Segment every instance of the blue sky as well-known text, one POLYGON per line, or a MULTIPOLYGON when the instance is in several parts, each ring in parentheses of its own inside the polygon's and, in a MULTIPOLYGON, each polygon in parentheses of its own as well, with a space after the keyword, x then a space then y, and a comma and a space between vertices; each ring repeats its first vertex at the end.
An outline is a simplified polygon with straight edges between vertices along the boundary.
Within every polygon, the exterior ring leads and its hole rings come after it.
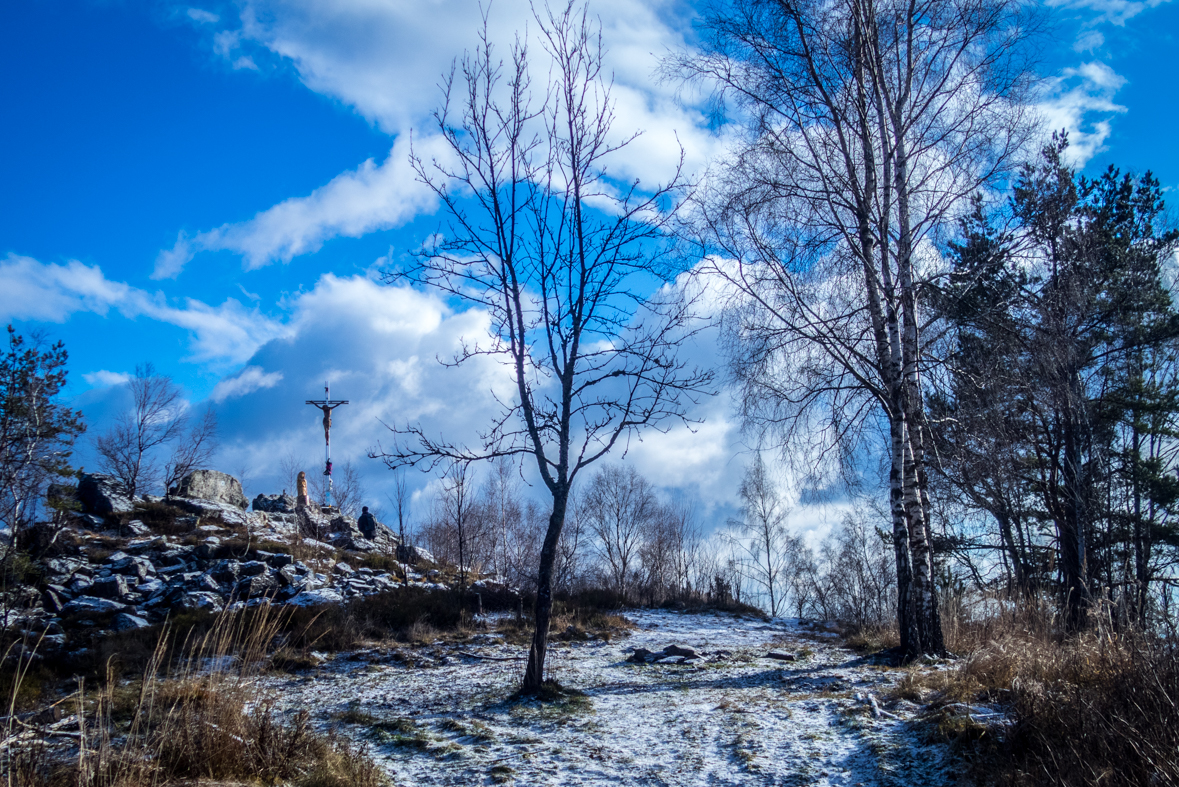
MULTIPOLYGON (((397 263, 436 226, 435 207, 405 163, 412 129, 419 149, 430 152, 428 114, 436 105, 438 76, 473 40, 479 17, 476 0, 382 3, 371 0, 247 0, 185 4, 83 0, 26 0, 0 4, 0 320, 65 341, 71 355, 71 394, 99 431, 119 405, 119 380, 148 359, 183 386, 192 402, 214 401, 223 425, 222 469, 245 474, 249 492, 273 491, 278 456, 319 457, 315 413, 301 404, 331 375, 334 393, 355 401, 338 415, 339 450, 357 459, 383 436, 378 420, 418 418, 462 434, 479 423, 487 390, 502 383, 493 366, 444 371, 432 361, 483 325, 480 314, 458 313, 434 295, 376 285, 374 273, 397 263)), ((1179 2, 1081 0, 1050 5, 1053 33, 1043 41, 1044 113, 1052 125, 1070 128, 1079 162, 1093 173, 1112 163, 1136 172, 1151 168, 1169 190, 1179 184, 1179 83, 1174 74, 1179 2)), ((672 0, 594 0, 615 75, 620 125, 646 131, 621 165, 621 173, 658 181, 670 169, 678 137, 697 169, 724 145, 705 130, 704 116, 651 76, 660 54, 689 42, 692 5, 672 0)), ((701 431, 655 436, 634 447, 630 458, 659 485, 730 503, 743 465, 742 438, 725 397, 703 404, 701 431)), ((503 41, 527 19, 527 3, 496 0, 491 31, 503 41)), ((369 484, 377 498, 386 475, 369 466, 369 484)), ((701 360, 716 360, 715 347, 694 348, 701 360)))

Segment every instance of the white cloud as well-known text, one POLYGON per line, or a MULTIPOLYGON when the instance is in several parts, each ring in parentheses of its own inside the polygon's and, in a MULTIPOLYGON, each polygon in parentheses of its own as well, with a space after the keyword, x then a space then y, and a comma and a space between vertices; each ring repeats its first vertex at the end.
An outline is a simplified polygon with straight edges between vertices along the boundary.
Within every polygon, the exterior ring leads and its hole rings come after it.
POLYGON ((191 242, 186 232, 180 231, 176 242, 172 249, 162 250, 158 253, 151 279, 165 279, 174 278, 182 271, 184 267, 194 256, 191 242))
POLYGON ((1095 155, 1105 149, 1105 143, 1112 131, 1110 119, 1115 115, 1126 112, 1125 106, 1114 103, 1113 96, 1126 83, 1125 79, 1104 63, 1095 61, 1064 70, 1059 77, 1049 81, 1045 97, 1038 106, 1049 130, 1067 129, 1071 146, 1068 151, 1069 163, 1075 166, 1082 166, 1095 155))
MULTIPOLYGON (((433 192, 416 180, 409 162, 410 141, 407 136, 398 139, 386 160, 380 166, 370 159, 355 170, 341 174, 306 197, 291 198, 260 213, 247 222, 226 225, 190 238, 181 231, 174 248, 159 252, 153 278, 172 278, 177 276, 197 250, 227 250, 242 255, 247 269, 256 269, 274 261, 288 261, 298 255, 318 250, 325 241, 337 236, 358 237, 370 232, 395 227, 434 205, 433 192)), ((415 142, 415 149, 422 156, 441 155, 436 139, 415 142)))
POLYGON ((124 384, 132 379, 132 375, 128 373, 101 370, 91 373, 85 373, 81 376, 90 385, 96 387, 110 387, 124 384))
POLYGON ((1104 35, 1099 31, 1090 29, 1083 32, 1079 35, 1073 46, 1074 51, 1081 52, 1089 52, 1097 49, 1104 45, 1105 39, 1104 35))
MULTIPOLYGON (((408 163, 410 133, 416 131, 415 147, 425 160, 443 153, 431 115, 440 102, 439 83, 455 58, 476 46, 481 4, 476 0, 438 0, 423 4, 373 2, 369 0, 244 0, 238 23, 214 33, 214 52, 234 65, 249 52, 289 60, 308 89, 341 100, 398 140, 383 164, 367 161, 356 170, 342 174, 308 196, 289 199, 263 211, 247 222, 225 225, 190 238, 180 235, 176 245, 158 256, 155 277, 174 277, 196 251, 226 249, 242 256, 248 269, 315 251, 334 236, 353 237, 398 226, 436 207, 430 191, 417 181, 408 163)), ((660 83, 654 75, 660 55, 684 44, 688 21, 685 9, 666 0, 598 0, 590 10, 601 18, 607 48, 607 79, 612 79, 618 139, 641 130, 642 135, 614 157, 610 172, 623 180, 639 179, 652 186, 673 176, 683 145, 689 170, 700 170, 725 141, 709 133, 702 113, 682 107, 674 86, 660 83)), ((531 31, 530 51, 534 83, 539 87, 549 70, 527 0, 502 0, 491 7, 489 32, 504 56, 517 32, 531 31)))
POLYGON ((1049 0, 1048 6, 1068 9, 1080 12, 1086 12, 1091 15, 1090 24, 1108 23, 1117 26, 1124 26, 1129 20, 1146 11, 1158 7, 1170 0, 1049 0))
POLYGON ((283 372, 277 371, 268 373, 256 366, 247 366, 236 375, 222 380, 216 385, 210 397, 215 402, 220 403, 228 399, 243 396, 251 392, 268 388, 272 388, 283 380, 283 372))
POLYGON ((144 317, 185 329, 190 333, 191 361, 235 364, 243 362, 261 345, 282 333, 283 325, 255 310, 248 309, 235 299, 227 299, 216 307, 191 298, 184 299, 180 305, 174 305, 161 293, 151 293, 124 283, 107 279, 99 266, 88 266, 76 260, 61 265, 10 254, 0 265, 0 320, 23 319, 62 323, 75 313, 88 312, 105 315, 114 310, 131 320, 144 317))
POLYGON ((0 320, 23 319, 61 323, 77 312, 90 312, 106 315, 111 307, 125 301, 131 291, 128 285, 107 280, 98 266, 88 266, 74 259, 63 265, 53 263, 44 264, 32 258, 10 254, 0 264, 0 320))
POLYGON ((220 20, 220 16, 216 14, 203 9, 195 8, 187 8, 186 15, 193 21, 204 24, 215 24, 220 20))

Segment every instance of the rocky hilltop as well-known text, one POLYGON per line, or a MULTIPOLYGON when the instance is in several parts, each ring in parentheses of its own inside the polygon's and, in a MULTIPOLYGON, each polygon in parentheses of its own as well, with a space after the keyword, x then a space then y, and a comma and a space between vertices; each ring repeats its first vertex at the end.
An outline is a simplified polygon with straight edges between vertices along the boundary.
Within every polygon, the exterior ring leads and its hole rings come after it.
MULTIPOLYGON (((39 526, 37 557, 25 572, 25 581, 7 596, 5 628, 18 628, 40 640, 37 652, 45 654, 110 631, 150 627, 179 612, 216 612, 263 602, 303 606, 339 603, 405 586, 444 590, 449 572, 424 550, 400 544, 396 536, 379 521, 370 538, 360 531, 357 520, 334 509, 316 506, 297 507, 289 495, 259 495, 249 504, 237 479, 216 471, 196 471, 185 478, 165 496, 125 497, 112 477, 97 474, 83 475, 76 487, 57 487, 49 494, 76 502, 76 511, 57 524, 39 526), (81 629, 90 636, 72 637, 81 629)), ((472 587, 499 596, 515 593, 485 577, 472 587)))

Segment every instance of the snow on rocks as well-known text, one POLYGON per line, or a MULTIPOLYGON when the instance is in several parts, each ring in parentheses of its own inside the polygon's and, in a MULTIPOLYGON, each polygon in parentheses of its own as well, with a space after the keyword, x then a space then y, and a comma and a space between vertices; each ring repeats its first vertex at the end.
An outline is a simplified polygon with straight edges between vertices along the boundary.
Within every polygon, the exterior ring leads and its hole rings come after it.
POLYGON ((364 743, 395 785, 459 785, 510 782, 520 785, 815 785, 920 787, 952 783, 954 763, 948 746, 926 743, 912 720, 918 707, 902 702, 887 709, 878 698, 899 675, 789 621, 762 622, 723 614, 683 614, 666 611, 626 612, 637 627, 624 645, 599 641, 551 644, 549 674, 563 685, 586 693, 557 703, 508 700, 521 676, 523 647, 505 645, 489 635, 463 645, 367 651, 338 655, 320 666, 314 678, 267 678, 281 704, 290 709, 318 708, 320 724, 331 727, 351 708, 371 721, 344 726, 345 733, 364 743), (764 661, 765 652, 783 649, 798 655, 798 662, 764 661), (710 655, 681 665, 682 655, 668 655, 669 641, 675 648, 710 655), (641 650, 663 657, 641 666, 627 659, 641 650))

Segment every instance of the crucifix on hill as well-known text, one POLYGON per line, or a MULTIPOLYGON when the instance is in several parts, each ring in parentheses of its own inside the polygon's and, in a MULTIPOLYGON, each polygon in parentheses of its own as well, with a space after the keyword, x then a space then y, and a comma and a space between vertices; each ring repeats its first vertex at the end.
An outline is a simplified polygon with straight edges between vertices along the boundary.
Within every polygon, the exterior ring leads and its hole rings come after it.
POLYGON ((325 382, 325 398, 321 400, 306 400, 306 404, 313 405, 323 412, 323 423, 325 439, 325 469, 324 474, 327 478, 324 505, 331 506, 332 480, 332 463, 330 457, 330 443, 331 413, 335 408, 350 403, 346 400, 330 400, 330 389, 327 382, 325 382))

